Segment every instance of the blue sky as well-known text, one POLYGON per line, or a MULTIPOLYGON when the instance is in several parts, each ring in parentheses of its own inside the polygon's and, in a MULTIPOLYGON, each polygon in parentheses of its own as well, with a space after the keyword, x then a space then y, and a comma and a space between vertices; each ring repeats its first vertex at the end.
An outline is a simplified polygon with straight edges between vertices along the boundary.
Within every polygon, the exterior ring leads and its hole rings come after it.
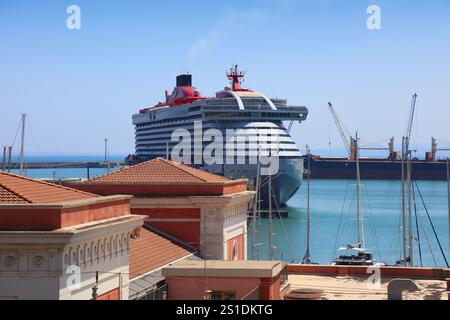
POLYGON ((363 145, 383 145, 392 136, 396 136, 398 144, 405 129, 412 93, 418 92, 418 111, 413 133, 413 144, 428 150, 431 136, 436 136, 444 147, 450 144, 450 0, 412 1, 319 0, 175 1, 49 1, 0 0, 0 145, 11 144, 22 112, 28 113, 27 150, 31 153, 72 153, 101 154, 105 137, 109 137, 111 154, 128 154, 134 151, 134 131, 130 116, 140 108, 152 105, 162 99, 165 89, 172 90, 176 74, 188 71, 193 74, 195 84, 204 95, 212 95, 226 85, 225 70, 237 62, 247 73, 245 86, 265 93, 269 96, 287 98, 290 105, 308 105, 310 114, 308 121, 294 127, 293 135, 299 146, 310 145, 313 149, 327 154, 331 136, 332 149, 343 149, 342 144, 327 108, 328 100, 332 102, 349 131, 359 131, 363 145), (371 31, 366 28, 367 6, 375 4, 381 8, 382 30, 371 31), (66 25, 66 7, 76 3, 81 9, 81 30, 67 30, 66 25))

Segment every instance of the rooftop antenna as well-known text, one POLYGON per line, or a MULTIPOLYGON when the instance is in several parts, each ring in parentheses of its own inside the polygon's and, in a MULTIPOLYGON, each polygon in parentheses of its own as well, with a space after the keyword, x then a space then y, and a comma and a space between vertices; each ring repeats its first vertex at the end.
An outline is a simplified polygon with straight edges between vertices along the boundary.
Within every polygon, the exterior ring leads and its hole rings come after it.
POLYGON ((3 152, 2 169, 0 170, 7 171, 8 165, 8 146, 3 146, 3 152))
POLYGON ((24 175, 25 171, 24 170, 24 152, 25 134, 25 128, 26 114, 22 114, 21 124, 22 128, 21 133, 21 143, 19 160, 20 164, 20 168, 19 175, 24 175))
POLYGON ((7 172, 11 172, 11 164, 12 150, 12 146, 8 146, 7 161, 7 172))
POLYGON ((104 161, 107 167, 107 171, 109 174, 109 169, 108 152, 108 138, 105 138, 104 141, 104 146, 105 144, 104 150, 105 148, 104 153, 104 161))
POLYGON ((238 67, 237 63, 234 67, 230 68, 230 71, 226 73, 228 78, 231 82, 232 88, 232 91, 240 91, 241 89, 241 77, 242 79, 245 77, 245 73, 241 71, 238 71, 238 67))

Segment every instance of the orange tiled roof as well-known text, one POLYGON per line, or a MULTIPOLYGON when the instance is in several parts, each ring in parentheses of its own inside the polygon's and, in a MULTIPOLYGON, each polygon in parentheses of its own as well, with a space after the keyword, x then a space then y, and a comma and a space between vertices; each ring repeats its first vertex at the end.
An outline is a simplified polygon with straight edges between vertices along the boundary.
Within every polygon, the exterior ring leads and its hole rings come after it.
POLYGON ((0 185, 0 203, 9 203, 13 204, 30 203, 22 197, 18 195, 4 187, 5 186, 0 185))
POLYGON ((67 201, 94 198, 98 196, 96 195, 65 187, 44 182, 0 171, 0 204, 35 204, 58 203, 67 201))
POLYGON ((226 178, 203 171, 178 163, 161 158, 157 158, 109 174, 91 179, 88 183, 95 184, 103 184, 107 183, 116 184, 133 184, 181 183, 195 183, 226 182, 230 180, 226 178))
POLYGON ((129 260, 130 274, 130 279, 132 279, 149 272, 162 267, 166 265, 189 255, 195 252, 195 250, 169 239, 158 233, 149 229, 145 226, 141 229, 139 238, 130 241, 130 256, 129 260))

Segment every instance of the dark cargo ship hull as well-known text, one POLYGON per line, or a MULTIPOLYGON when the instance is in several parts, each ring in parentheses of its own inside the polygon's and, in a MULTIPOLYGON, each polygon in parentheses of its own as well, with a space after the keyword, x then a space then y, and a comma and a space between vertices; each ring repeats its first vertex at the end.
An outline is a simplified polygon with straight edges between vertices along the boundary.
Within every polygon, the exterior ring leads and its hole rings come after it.
MULTIPOLYGON (((351 160, 345 159, 316 158, 312 157, 310 162, 311 174, 311 178, 316 179, 356 179, 356 162, 351 160)), ((401 180, 401 161, 395 160, 373 159, 360 159, 360 165, 361 179, 374 180, 401 180)), ((419 180, 447 180, 447 168, 446 161, 435 161, 413 160, 411 164, 412 170, 412 178, 419 180)), ((305 168, 307 168, 307 161, 305 157, 305 168)), ((406 171, 406 163, 405 168, 406 171)))

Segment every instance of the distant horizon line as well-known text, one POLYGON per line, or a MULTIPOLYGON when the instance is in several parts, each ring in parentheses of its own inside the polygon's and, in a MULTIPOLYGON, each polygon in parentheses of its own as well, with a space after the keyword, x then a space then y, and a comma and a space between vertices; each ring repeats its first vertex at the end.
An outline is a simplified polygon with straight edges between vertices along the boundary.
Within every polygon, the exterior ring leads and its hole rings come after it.
MULTIPOLYGON (((101 153, 79 153, 75 152, 71 153, 63 152, 65 153, 57 152, 25 152, 25 159, 28 157, 97 157, 103 159, 105 155, 101 153)), ((345 157, 348 153, 346 149, 340 149, 318 148, 317 149, 311 148, 311 153, 317 155, 325 157, 329 156, 334 157, 345 157)), ((361 155, 361 157, 364 157, 376 155, 380 158, 382 154, 386 154, 386 159, 388 156, 388 151, 380 150, 365 150, 361 155)), ((426 146, 416 147, 417 151, 412 155, 419 158, 425 158, 425 152, 430 151, 426 146)), ((120 153, 109 153, 107 158, 116 157, 125 157, 133 153, 128 152, 124 152, 120 153)), ((448 153, 443 151, 438 153, 438 159, 443 156, 448 153)), ((19 153, 12 153, 13 162, 19 155, 19 153)), ((303 151, 304 147, 299 149, 303 151)))

